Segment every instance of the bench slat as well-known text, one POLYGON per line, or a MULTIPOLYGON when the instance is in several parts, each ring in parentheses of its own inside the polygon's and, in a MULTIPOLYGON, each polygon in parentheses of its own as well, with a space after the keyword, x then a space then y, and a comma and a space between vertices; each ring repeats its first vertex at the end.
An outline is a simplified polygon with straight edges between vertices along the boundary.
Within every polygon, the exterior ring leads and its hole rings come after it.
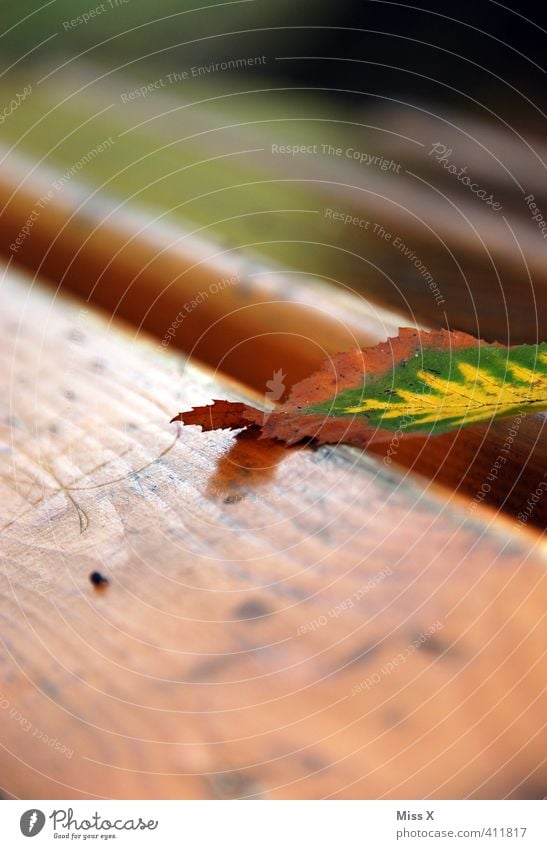
POLYGON ((543 795, 546 777, 539 741, 545 713, 540 662, 545 647, 545 552, 539 536, 477 509, 472 515, 463 502, 385 466, 378 458, 346 449, 289 449, 219 432, 206 434, 168 424, 169 417, 184 406, 208 402, 215 395, 258 400, 237 386, 94 314, 93 309, 21 280, 10 271, 3 277, 1 332, 3 428, 1 491, 2 523, 0 714, 2 721, 1 768, 7 793, 34 798, 117 797, 144 798, 243 797, 483 797, 543 795), (107 575, 111 584, 100 592, 87 579, 95 568, 107 575))

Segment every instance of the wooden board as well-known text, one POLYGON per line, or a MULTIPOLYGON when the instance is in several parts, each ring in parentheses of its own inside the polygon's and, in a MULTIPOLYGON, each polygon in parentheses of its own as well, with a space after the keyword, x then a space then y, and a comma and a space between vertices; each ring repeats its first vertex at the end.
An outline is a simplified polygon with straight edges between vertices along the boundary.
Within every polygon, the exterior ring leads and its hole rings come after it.
MULTIPOLYGON (((105 192, 114 196, 121 215, 141 203, 147 216, 131 228, 131 246, 114 264, 127 264, 128 253, 140 254, 140 237, 171 221, 177 246, 186 247, 185 231, 199 232, 217 244, 216 254, 233 258, 258 251, 271 263, 335 281, 402 314, 431 326, 448 326, 503 343, 536 343, 547 336, 546 245, 525 199, 532 192, 540 210, 544 210, 544 149, 527 120, 524 136, 502 122, 453 111, 449 104, 431 114, 424 105, 369 102, 348 110, 339 101, 299 89, 235 92, 223 99, 219 80, 208 94, 202 81, 183 90, 172 86, 126 104, 120 97, 136 84, 125 72, 107 73, 76 62, 59 69, 40 84, 40 98, 29 98, 3 126, 4 143, 15 147, 3 160, 4 176, 0 177, 1 237, 10 244, 35 208, 38 199, 91 150, 101 150, 47 205, 62 204, 80 179, 89 185, 82 217, 99 212, 105 192), (495 200, 495 208, 482 200, 431 154, 435 139, 449 150, 451 169, 468 168, 468 177, 495 200), (281 142, 315 147, 316 154, 287 156, 273 150, 281 142), (57 170, 39 193, 32 184, 46 162, 57 170), (17 188, 17 200, 4 207, 6 183, 17 188), (9 229, 19 210, 23 214, 14 232, 9 229), (368 164, 374 153, 383 163, 368 164), (17 155, 26 151, 28 166, 17 155)), ((71 234, 80 244, 87 233, 64 227, 45 239, 43 212, 39 207, 40 218, 18 255, 26 261, 39 255, 44 269, 65 275, 72 286, 83 286, 79 279, 87 260, 62 245, 71 234)), ((149 314, 136 295, 143 281, 139 273, 124 296, 124 309, 159 326, 168 300, 165 293, 149 314)), ((107 209, 93 247, 113 222, 107 209)), ((99 285, 101 300, 108 300, 106 280, 99 285)), ((21 90, 29 80, 21 79, 10 91, 21 90)), ((209 338, 202 348, 210 351, 216 340, 209 338)), ((4 88, 6 103, 12 94, 4 88)))
MULTIPOLYGON (((94 197, 89 201, 87 188, 78 184, 69 186, 65 193, 45 206, 13 258, 26 265, 41 278, 44 273, 62 287, 71 289, 84 299, 155 334, 163 346, 179 348, 262 393, 275 372, 282 369, 286 389, 318 367, 325 357, 354 347, 372 345, 396 334, 408 320, 327 282, 258 267, 238 252, 224 251, 218 245, 162 223, 155 224, 142 214, 121 212, 116 204, 94 197)), ((483 485, 509 436, 511 421, 475 428, 432 440, 403 440, 392 461, 466 496, 473 503, 477 498, 516 517, 525 508, 531 492, 541 483, 547 464, 547 449, 543 435, 545 416, 531 416, 521 423, 501 473, 483 485)), ((1 205, 0 251, 8 252, 38 198, 46 195, 54 177, 42 168, 32 175, 32 163, 19 160, 0 171, 0 201, 1 205)), ((543 529, 547 523, 547 498, 536 504, 529 521, 543 529)), ((528 313, 529 342, 534 342, 534 313, 528 313)))
POLYGON ((545 547, 531 527, 501 520, 370 456, 346 449, 294 449, 168 425, 171 414, 219 395, 241 399, 244 390, 186 362, 181 355, 98 317, 89 306, 70 302, 7 272, 1 284, 2 428, 1 467, 2 549, 0 620, 0 774, 4 794, 31 798, 124 797, 133 798, 362 798, 543 797, 546 784, 542 658, 545 645, 545 547), (93 588, 87 575, 97 568, 111 580, 104 592, 93 588))

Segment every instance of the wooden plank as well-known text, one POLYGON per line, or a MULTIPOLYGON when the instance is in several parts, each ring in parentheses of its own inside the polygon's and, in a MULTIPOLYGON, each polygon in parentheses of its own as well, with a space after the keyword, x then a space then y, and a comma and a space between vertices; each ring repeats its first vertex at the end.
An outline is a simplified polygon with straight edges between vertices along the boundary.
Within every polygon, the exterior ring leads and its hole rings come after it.
POLYGON ((545 581, 545 549, 537 533, 493 518, 480 507, 473 513, 371 456, 345 449, 294 449, 168 425, 169 416, 185 405, 206 402, 217 393, 242 398, 242 389, 186 362, 178 355, 99 318, 89 308, 20 282, 10 271, 2 280, 2 527, 0 700, 2 785, 8 795, 41 798, 86 797, 170 798, 219 797, 312 798, 316 797, 543 797, 547 778, 542 756, 545 581), (96 591, 87 578, 97 568, 111 579, 105 591, 96 591))
MULTIPOLYGON (((40 87, 40 99, 29 98, 4 127, 6 140, 33 156, 28 173, 43 156, 58 169, 57 176, 70 171, 85 154, 110 137, 115 143, 78 173, 96 191, 114 193, 125 208, 139 198, 147 209, 148 219, 169 220, 184 231, 187 219, 233 252, 256 250, 287 267, 337 281, 407 317, 435 327, 446 325, 504 343, 534 343, 546 337, 545 242, 525 199, 532 192, 542 211, 543 147, 528 129, 523 138, 513 128, 452 113, 451 108, 433 116, 416 106, 367 109, 366 113, 339 111, 334 102, 309 99, 303 91, 241 92, 223 99, 216 90, 213 100, 187 88, 182 101, 176 86, 126 104, 119 96, 135 87, 130 76, 106 76, 76 63, 48 78, 40 87), (502 206, 497 212, 429 154, 436 140, 450 148, 452 169, 467 168, 468 177, 502 206), (317 152, 289 157, 274 152, 272 146, 281 143, 303 144, 317 152), (367 223, 366 227, 333 219, 333 211, 367 223)), ((3 159, 7 171, 19 170, 16 156, 3 159)), ((40 195, 35 195, 25 215, 29 214, 40 195)))
MULTIPOLYGON (((264 393, 274 371, 283 371, 286 389, 315 369, 326 356, 358 346, 372 345, 394 334, 406 320, 333 285, 258 268, 243 256, 221 251, 216 245, 174 228, 152 225, 141 213, 123 213, 103 201, 87 202, 87 189, 70 185, 63 195, 45 206, 14 258, 34 271, 45 274, 90 301, 156 334, 167 347, 177 347, 264 393)), ((469 428, 459 434, 432 440, 404 440, 392 460, 465 495, 473 502, 479 492, 487 504, 516 516, 525 507, 530 493, 543 478, 547 462, 547 446, 542 436, 545 417, 529 417, 521 427, 501 473, 482 492, 484 480, 506 442, 511 421, 488 428, 469 428)), ((0 203, 3 207, 0 249, 8 250, 40 196, 45 196, 54 176, 42 170, 30 180, 23 179, 30 167, 0 169, 0 203)), ((547 499, 537 505, 530 520, 543 529, 547 521, 547 499)))
MULTIPOLYGON (((515 517, 527 510, 530 493, 543 486, 547 467, 547 448, 545 437, 547 419, 545 415, 524 416, 518 415, 481 426, 465 428, 445 435, 428 439, 412 438, 400 431, 395 445, 372 447, 373 452, 389 465, 393 462, 438 484, 442 484, 468 499, 468 509, 473 511, 479 503, 515 517)), ((547 526, 547 500, 540 499, 528 520, 542 530, 547 526)))
POLYGON ((403 319, 363 300, 341 293, 333 300, 331 288, 321 281, 262 267, 238 251, 232 251, 181 228, 155 221, 133 206, 128 210, 101 196, 91 197, 86 185, 72 184, 40 208, 26 235, 24 228, 40 197, 46 197, 58 175, 42 167, 28 179, 33 167, 29 159, 11 157, 0 173, 0 251, 27 268, 60 284, 105 310, 151 332, 171 345, 262 390, 275 368, 283 367, 288 385, 306 376, 325 356, 355 346, 373 344, 396 331, 403 319))

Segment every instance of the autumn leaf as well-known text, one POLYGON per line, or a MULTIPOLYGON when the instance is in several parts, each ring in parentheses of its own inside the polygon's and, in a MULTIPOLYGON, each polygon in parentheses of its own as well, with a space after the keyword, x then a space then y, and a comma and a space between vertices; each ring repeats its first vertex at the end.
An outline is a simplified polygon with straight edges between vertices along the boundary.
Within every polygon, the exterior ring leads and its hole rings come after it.
POLYGON ((204 429, 257 427, 261 429, 261 437, 279 439, 289 444, 313 437, 319 444, 344 442, 360 446, 392 439, 394 433, 404 428, 405 434, 434 435, 519 412, 528 413, 547 410, 547 345, 524 345, 508 348, 496 343, 489 344, 464 333, 441 330, 430 332, 402 328, 398 336, 374 347, 341 353, 324 362, 318 371, 294 386, 286 403, 265 417, 264 412, 246 404, 220 401, 174 417, 186 424, 200 424, 204 429))
POLYGON ((226 401, 214 401, 212 405, 203 406, 178 415, 170 421, 181 421, 186 425, 200 425, 204 431, 220 429, 239 429, 255 424, 261 424, 264 419, 264 412, 243 403, 226 401))

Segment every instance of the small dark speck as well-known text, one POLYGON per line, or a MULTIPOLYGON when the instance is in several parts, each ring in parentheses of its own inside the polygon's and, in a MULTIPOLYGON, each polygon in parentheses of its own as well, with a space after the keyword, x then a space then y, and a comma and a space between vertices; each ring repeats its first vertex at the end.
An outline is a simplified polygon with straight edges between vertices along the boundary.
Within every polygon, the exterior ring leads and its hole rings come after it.
POLYGON ((392 707, 387 707, 383 714, 384 724, 387 728, 393 729, 398 726, 399 730, 406 722, 406 715, 401 711, 392 707))
MULTIPOLYGON (((309 436, 305 436, 299 440, 299 444, 306 446, 310 448, 318 448, 317 443, 315 437, 309 436)), ((297 434, 301 429, 297 429, 297 434)))
POLYGON ((259 599, 251 599, 239 605, 234 611, 234 618, 239 619, 254 619, 268 615, 272 612, 271 608, 259 599))
POLYGON ((237 494, 235 495, 229 495, 224 499, 224 503, 227 504, 233 504, 238 503, 243 500, 244 500, 245 496, 241 494, 237 494))
POLYGON ((94 571, 90 573, 89 578, 90 582, 96 587, 104 587, 109 584, 109 580, 103 574, 98 571, 94 571))
POLYGON ((260 795, 261 789, 257 782, 240 772, 234 771, 208 776, 209 784, 214 798, 221 799, 238 799, 253 795, 255 796, 260 795))
POLYGON ((49 696, 54 699, 58 696, 58 689, 54 683, 46 679, 43 679, 38 682, 41 689, 45 693, 49 696))
POLYGON ((69 401, 73 401, 77 398, 76 397, 75 393, 71 390, 66 390, 64 393, 64 397, 69 401))
POLYGON ((99 358, 91 360, 89 364, 91 370, 98 374, 102 374, 106 369, 106 365, 105 361, 99 358))
POLYGON ((313 754, 304 754, 300 760, 303 767, 307 772, 317 772, 326 769, 329 765, 319 757, 313 754))
POLYGON ((81 330, 76 329, 72 329, 67 333, 67 338, 72 342, 76 344, 80 344, 84 341, 85 337, 81 330))
POLYGON ((342 660, 339 665, 339 669, 344 669, 346 666, 363 663, 367 663, 372 655, 377 652, 378 647, 374 645, 366 645, 364 646, 359 646, 342 660))
POLYGON ((232 658, 226 658, 222 655, 210 657, 198 663, 186 673, 186 678, 188 682, 193 683, 205 682, 210 683, 213 677, 224 670, 226 665, 232 658))
POLYGON ((434 655, 440 655, 444 654, 448 650, 451 648, 432 635, 419 646, 419 651, 427 653, 434 655))

